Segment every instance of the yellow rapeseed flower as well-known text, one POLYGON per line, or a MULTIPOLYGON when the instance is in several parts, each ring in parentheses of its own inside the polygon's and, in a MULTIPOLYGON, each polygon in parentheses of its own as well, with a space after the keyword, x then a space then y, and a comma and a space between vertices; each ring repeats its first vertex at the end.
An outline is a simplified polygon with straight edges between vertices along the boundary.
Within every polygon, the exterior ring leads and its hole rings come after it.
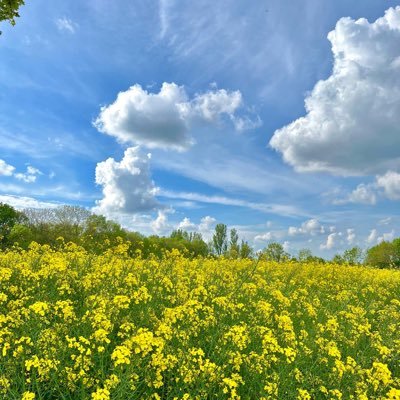
POLYGON ((21 400, 34 400, 36 397, 35 393, 29 391, 25 391, 22 395, 22 396, 21 400))

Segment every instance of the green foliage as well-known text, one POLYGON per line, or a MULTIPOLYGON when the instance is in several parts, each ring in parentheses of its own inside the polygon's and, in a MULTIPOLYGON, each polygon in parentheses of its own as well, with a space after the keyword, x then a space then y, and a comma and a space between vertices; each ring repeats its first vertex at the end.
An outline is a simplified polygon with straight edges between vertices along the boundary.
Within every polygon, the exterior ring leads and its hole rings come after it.
POLYGON ((363 262, 363 252, 361 248, 357 246, 354 247, 349 249, 348 249, 343 252, 343 254, 337 254, 333 257, 332 261, 338 264, 359 265, 363 262))
POLYGON ((227 250, 227 226, 224 224, 220 223, 216 225, 215 230, 213 237, 213 248, 216 254, 219 255, 225 254, 227 250))
POLYGON ((304 248, 305 249, 301 249, 298 254, 297 260, 302 263, 319 263, 321 264, 326 263, 326 260, 320 257, 313 255, 310 249, 304 248))
MULTIPOLYGON (((84 222, 82 226, 81 243, 84 248, 95 253, 101 253, 106 248, 117 244, 120 239, 127 239, 126 231, 116 222, 107 220, 104 216, 92 214, 84 222)), ((79 238, 77 238, 78 242, 79 238)))
POLYGON ((309 262, 313 257, 313 255, 310 249, 304 248, 305 249, 301 249, 298 254, 298 260, 301 262, 309 262))
POLYGON ((393 260, 392 258, 393 266, 396 268, 400 268, 400 238, 397 238, 392 241, 393 260))
MULTIPOLYGON (((181 229, 173 231, 169 237, 161 237, 154 235, 146 237, 139 233, 125 230, 119 224, 100 215, 95 215, 86 209, 78 206, 62 206, 52 209, 29 209, 19 212, 9 205, 0 203, 0 249, 10 248, 15 245, 27 250, 32 241, 58 248, 62 242, 66 243, 70 242, 78 244, 91 253, 99 254, 123 242, 128 244, 128 254, 134 257, 139 255, 145 258, 154 257, 161 259, 165 256, 166 252, 177 249, 188 258, 206 257, 212 254, 219 256, 223 255, 233 259, 239 258, 244 259, 253 257, 253 248, 243 239, 239 245, 239 236, 236 229, 231 229, 229 233, 229 241, 227 225, 221 223, 216 225, 212 240, 207 244, 199 232, 187 232, 181 229)), ((366 253, 365 264, 382 268, 400 268, 400 237, 390 242, 383 242, 369 249, 366 253)), ((357 246, 335 255, 332 261, 339 264, 357 265, 363 262, 363 251, 357 246)), ((262 251, 263 258, 270 261, 283 262, 291 258, 280 243, 272 242, 262 251)), ((324 259, 313 255, 309 249, 300 249, 297 258, 300 263, 326 263, 324 259)))
POLYGON ((190 241, 189 240, 189 233, 181 229, 176 229, 178 230, 173 230, 170 236, 171 239, 184 240, 190 241))
POLYGON ((13 243, 13 244, 21 247, 27 249, 30 243, 35 240, 34 233, 30 227, 26 225, 17 223, 12 228, 8 236, 8 239, 9 243, 13 243))
POLYGON ((253 250, 251 246, 249 245, 247 241, 242 240, 240 247, 240 257, 241 259, 252 258, 253 254, 253 250))
POLYGON ((24 0, 0 0, 0 22, 3 21, 8 21, 11 25, 15 25, 15 18, 19 17, 19 15, 18 10, 20 6, 24 5, 24 0))
POLYGON ((207 244, 203 239, 201 234, 196 232, 187 232, 179 229, 173 231, 170 236, 167 246, 170 249, 175 248, 180 249, 184 249, 193 257, 202 256, 204 257, 208 255, 209 251, 207 244))
POLYGON ((332 259, 332 262, 336 264, 344 264, 344 260, 342 256, 343 255, 337 254, 336 253, 332 259))
POLYGON ((229 251, 229 257, 234 258, 238 258, 240 254, 239 237, 239 236, 236 229, 231 229, 230 232, 229 251))
POLYGON ((91 215, 89 211, 81 207, 64 205, 53 209, 29 209, 25 210, 27 221, 26 225, 29 227, 33 235, 35 241, 41 244, 57 245, 57 238, 61 237, 67 242, 81 243, 80 242, 84 235, 86 226, 85 225, 91 215))
POLYGON ((19 212, 9 205, 8 204, 0 203, 0 245, 3 247, 9 243, 9 235, 13 228, 16 224, 26 219, 23 213, 19 212))
POLYGON ((204 257, 208 255, 208 248, 207 244, 203 239, 201 234, 197 233, 193 233, 193 235, 188 245, 188 248, 191 254, 196 257, 197 256, 202 256, 204 257))
POLYGON ((357 265, 362 263, 363 259, 363 253, 362 249, 356 246, 352 248, 345 250, 343 254, 343 258, 344 262, 353 265, 357 265))
POLYGON ((283 245, 277 242, 272 242, 268 244, 268 246, 262 251, 263 258, 269 261, 273 261, 280 262, 286 261, 289 259, 289 255, 284 249, 283 245))
POLYGON ((375 266, 381 268, 400 268, 400 238, 396 238, 391 242, 384 241, 368 250, 365 261, 365 264, 375 266))
POLYGON ((189 257, 206 257, 209 253, 209 248, 200 233, 180 230, 174 231, 169 238, 154 235, 146 237, 137 232, 130 232, 122 228, 118 223, 108 220, 103 216, 92 214, 87 209, 76 206, 62 206, 52 209, 28 209, 22 214, 6 204, 0 204, 0 243, 4 249, 16 245, 27 250, 32 240, 42 245, 46 244, 56 248, 61 244, 70 242, 78 244, 91 253, 100 254, 106 250, 114 247, 122 242, 129 243, 129 255, 133 256, 140 255, 147 258, 153 256, 160 258, 164 257, 166 251, 176 249, 189 257))

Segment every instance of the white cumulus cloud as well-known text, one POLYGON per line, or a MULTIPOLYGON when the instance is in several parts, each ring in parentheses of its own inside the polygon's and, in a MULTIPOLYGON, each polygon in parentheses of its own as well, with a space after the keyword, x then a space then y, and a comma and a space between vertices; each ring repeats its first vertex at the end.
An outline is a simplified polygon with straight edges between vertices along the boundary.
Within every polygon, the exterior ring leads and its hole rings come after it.
POLYGON ((372 244, 376 242, 378 237, 378 233, 376 229, 372 229, 369 234, 366 240, 366 241, 368 244, 372 244))
POLYGON ((210 240, 212 236, 216 223, 216 219, 214 217, 208 216, 204 216, 206 217, 201 218, 200 222, 198 226, 198 230, 202 235, 205 240, 210 240))
POLYGON ((341 205, 350 203, 359 204, 371 205, 375 205, 377 201, 377 188, 375 183, 367 184, 361 183, 353 190, 349 193, 343 193, 339 190, 337 191, 333 191, 333 194, 338 194, 341 196, 332 199, 332 203, 336 205, 341 205))
POLYGON ((386 197, 392 200, 400 200, 400 174, 393 171, 388 171, 387 173, 376 178, 377 185, 383 189, 386 197))
POLYGON ((335 247, 336 243, 336 240, 339 235, 339 234, 335 232, 330 234, 327 237, 326 242, 321 244, 320 247, 321 250, 330 250, 335 247))
POLYGON ((288 234, 291 236, 300 235, 302 234, 314 236, 319 234, 323 234, 325 232, 325 228, 317 219, 313 218, 306 221, 302 223, 300 227, 296 227, 290 226, 288 229, 288 234))
POLYGON ((371 23, 364 19, 354 20, 350 18, 343 18, 338 21, 336 27, 328 36, 331 43, 334 60, 333 72, 328 79, 318 82, 305 100, 307 114, 275 132, 270 142, 271 147, 282 153, 284 160, 300 172, 324 171, 336 174, 351 175, 374 174, 397 168, 400 163, 400 7, 387 9, 384 16, 371 23))
POLYGON ((213 228, 216 222, 216 220, 214 217, 208 216, 204 216, 206 217, 201 218, 199 226, 199 230, 202 231, 208 231, 213 228))
POLYGON ((186 217, 179 223, 177 228, 180 229, 187 231, 198 229, 197 228, 196 224, 193 223, 190 219, 191 218, 186 217))
POLYGON ((38 169, 32 166, 28 165, 25 173, 15 172, 16 168, 8 163, 1 159, 0 160, 0 176, 6 176, 13 177, 18 180, 20 180, 26 183, 32 183, 36 181, 38 175, 43 175, 43 173, 38 169))
POLYGON ((377 242, 380 243, 384 241, 388 242, 392 241, 395 237, 395 231, 393 230, 389 231, 391 232, 386 232, 381 235, 381 236, 377 238, 377 242))
POLYGON ((210 216, 206 216, 201 218, 199 223, 197 224, 191 221, 190 218, 186 217, 180 222, 175 226, 179 229, 182 229, 188 231, 200 232, 205 239, 210 239, 214 231, 214 228, 216 223, 216 219, 210 216))
POLYGON ((155 233, 159 234, 163 234, 170 230, 170 226, 168 220, 167 211, 161 210, 159 210, 158 213, 157 218, 150 223, 151 227, 155 233))
POLYGON ((370 233, 367 238, 366 241, 368 245, 373 245, 378 244, 384 241, 392 241, 395 237, 395 232, 393 229, 389 232, 384 232, 380 236, 378 232, 375 228, 370 231, 370 233))
POLYGON ((200 233, 205 240, 210 240, 214 232, 214 228, 216 223, 216 219, 210 216, 206 216, 201 218, 199 223, 197 224, 191 221, 190 218, 186 217, 176 225, 176 229, 182 229, 188 231, 196 232, 200 233))
POLYGON ((15 167, 11 165, 6 163, 4 160, 0 159, 0 176, 12 176, 14 172, 15 168, 15 167))
POLYGON ((160 207, 155 197, 157 190, 154 183, 151 178, 149 162, 150 155, 142 154, 139 147, 130 147, 125 152, 121 161, 119 162, 112 158, 106 160, 97 164, 95 177, 96 183, 102 186, 103 198, 97 202, 94 211, 107 215, 114 213, 125 213, 130 214, 150 211, 160 207))
POLYGON ((284 241, 282 245, 284 250, 284 251, 289 252, 289 251, 291 247, 291 243, 288 241, 284 241))
POLYGON ((274 234, 270 231, 263 234, 256 235, 254 238, 255 241, 269 241, 273 240, 274 236, 274 234))
POLYGON ((22 181, 26 183, 35 183, 38 175, 43 175, 43 173, 38 169, 32 166, 28 166, 26 172, 24 173, 18 173, 14 174, 15 178, 22 181))
POLYGON ((215 121, 219 115, 224 114, 232 116, 242 103, 242 96, 240 91, 229 92, 224 89, 214 91, 210 91, 206 93, 195 96, 190 107, 193 114, 208 121, 215 121))
POLYGON ((376 204, 377 198, 374 189, 373 185, 361 184, 359 184, 350 194, 348 198, 348 201, 352 203, 367 204, 373 205, 376 204))
POLYGON ((348 228, 347 231, 347 235, 346 239, 348 244, 351 245, 355 242, 356 234, 355 235, 355 230, 352 228, 348 228))
POLYGON ((94 124, 99 131, 117 138, 120 142, 143 145, 149 148, 156 148, 184 150, 191 146, 194 142, 189 130, 197 124, 212 123, 218 122, 221 116, 225 115, 232 120, 235 126, 240 130, 247 124, 250 128, 251 123, 246 120, 247 116, 237 116, 236 112, 243 105, 241 91, 228 91, 224 89, 214 89, 202 94, 196 94, 191 100, 187 94, 185 88, 174 83, 164 83, 158 93, 150 93, 137 84, 131 87, 126 91, 119 93, 116 100, 110 105, 102 107, 101 111, 94 124))

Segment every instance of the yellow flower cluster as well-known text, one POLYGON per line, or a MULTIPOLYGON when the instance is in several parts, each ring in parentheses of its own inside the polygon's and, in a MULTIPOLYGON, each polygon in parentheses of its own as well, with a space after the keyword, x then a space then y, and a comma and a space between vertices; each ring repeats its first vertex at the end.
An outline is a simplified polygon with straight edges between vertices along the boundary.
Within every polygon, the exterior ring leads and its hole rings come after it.
POLYGON ((400 272, 348 266, 291 263, 279 264, 261 261, 202 258, 189 260, 174 250, 166 254, 164 260, 129 258, 124 243, 98 257, 71 243, 57 250, 33 243, 28 251, 16 250, 0 253, 0 398, 25 400, 53 398, 98 400, 119 399, 150 399, 193 400, 209 398, 222 399, 309 399, 400 400, 400 272))

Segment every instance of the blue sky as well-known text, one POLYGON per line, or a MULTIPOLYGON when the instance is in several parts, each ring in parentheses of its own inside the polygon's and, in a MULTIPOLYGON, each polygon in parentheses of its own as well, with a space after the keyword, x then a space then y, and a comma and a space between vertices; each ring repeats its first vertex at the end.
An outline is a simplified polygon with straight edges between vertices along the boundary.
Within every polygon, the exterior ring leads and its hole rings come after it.
POLYGON ((200 232, 208 239, 216 223, 223 222, 234 228, 258 250, 272 240, 280 241, 293 254, 305 246, 326 257, 356 244, 364 248, 399 235, 400 155, 400 1, 364 0, 350 2, 346 0, 256 1, 177 1, 87 0, 67 2, 27 1, 14 28, 3 23, 0 41, 0 200, 18 207, 48 207, 57 204, 78 204, 115 219, 126 227, 146 233, 166 234, 179 227, 200 232))

